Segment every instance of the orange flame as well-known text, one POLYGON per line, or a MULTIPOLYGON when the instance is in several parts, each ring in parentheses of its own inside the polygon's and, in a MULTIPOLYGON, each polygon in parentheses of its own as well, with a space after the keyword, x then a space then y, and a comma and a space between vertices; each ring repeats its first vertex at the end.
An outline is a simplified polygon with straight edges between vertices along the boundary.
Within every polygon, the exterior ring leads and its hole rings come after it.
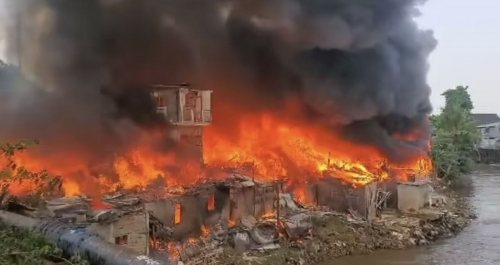
POLYGON ((202 234, 202 238, 208 238, 210 235, 210 228, 206 227, 207 226, 202 226, 201 230, 202 234))
MULTIPOLYGON (((429 175, 432 170, 432 163, 426 155, 404 164, 394 164, 386 161, 386 157, 374 147, 355 144, 343 139, 330 129, 304 121, 298 116, 291 120, 276 114, 261 114, 241 115, 236 123, 216 125, 205 127, 203 142, 203 154, 205 162, 210 168, 231 168, 243 171, 259 180, 268 180, 287 179, 299 201, 307 204, 309 200, 304 188, 308 183, 326 175, 336 177, 355 186, 361 186, 375 181, 390 178, 389 169, 393 170, 398 180, 406 180, 413 175, 429 175)), ((93 170, 79 156, 77 151, 49 156, 25 152, 16 157, 16 162, 34 171, 46 169, 53 175, 64 176, 63 189, 66 196, 85 194, 92 197, 120 189, 135 189, 144 190, 156 183, 170 188, 191 185, 207 180, 207 175, 197 159, 182 159, 173 151, 165 152, 155 149, 159 141, 164 138, 164 134, 143 134, 137 141, 134 148, 116 156, 106 170, 93 170)), ((11 187, 11 191, 19 195, 35 187, 28 182, 14 183, 11 187)), ((215 201, 210 199, 207 206, 209 210, 215 208, 215 201)), ((176 213, 176 223, 181 222, 180 208, 176 213)), ((221 174, 214 177, 225 176, 221 174)))
POLYGON ((207 205, 207 210, 211 211, 215 209, 215 194, 211 193, 213 194, 209 194, 207 205))
POLYGON ((151 238, 150 243, 151 248, 155 250, 160 252, 164 252, 168 253, 170 261, 179 261, 181 257, 180 254, 180 250, 178 244, 175 242, 170 242, 166 243, 158 239, 152 239, 151 238))
POLYGON ((179 203, 178 202, 175 206, 175 218, 174 223, 176 224, 180 224, 182 221, 182 205, 179 203))

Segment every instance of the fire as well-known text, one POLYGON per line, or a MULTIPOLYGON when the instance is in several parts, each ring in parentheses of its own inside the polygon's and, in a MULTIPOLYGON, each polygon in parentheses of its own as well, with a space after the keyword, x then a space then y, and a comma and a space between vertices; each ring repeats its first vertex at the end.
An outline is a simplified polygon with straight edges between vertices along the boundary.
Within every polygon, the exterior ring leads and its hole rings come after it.
POLYGON ((187 240, 187 244, 192 246, 198 244, 198 242, 199 242, 197 238, 191 237, 187 240))
POLYGON ((108 204, 104 202, 99 198, 96 198, 92 200, 92 209, 97 210, 103 210, 112 209, 113 207, 113 206, 108 204))
MULTIPOLYGON (((320 125, 305 121, 298 116, 291 120, 276 114, 259 114, 243 115, 229 128, 224 125, 214 125, 205 127, 203 142, 203 154, 205 163, 208 167, 217 169, 230 168, 241 170, 258 180, 272 180, 287 179, 297 199, 301 202, 307 204, 309 199, 304 187, 316 179, 328 176, 339 178, 355 186, 362 186, 372 182, 390 178, 389 169, 394 169, 397 180, 406 180, 413 175, 429 175, 432 170, 432 163, 427 156, 419 157, 405 164, 395 164, 387 161, 386 157, 374 147, 357 144, 344 140, 333 131, 320 125)), ((124 189, 146 190, 152 185, 165 186, 170 189, 175 188, 182 190, 182 186, 192 185, 207 180, 207 174, 197 159, 182 159, 173 151, 162 151, 155 149, 159 142, 166 134, 150 133, 142 133, 133 147, 113 156, 110 163, 105 167, 92 167, 75 152, 45 156, 36 153, 24 152, 15 158, 17 163, 35 171, 46 169, 50 174, 64 176, 63 189, 66 196, 84 194, 94 197, 104 193, 124 189)), ((19 195, 33 188, 29 182, 12 185, 11 191, 19 195)), ((215 199, 210 197, 207 206, 209 210, 215 208, 215 199)), ((181 223, 181 208, 176 211, 176 223, 181 223)))
POLYGON ((263 219, 276 217, 276 212, 271 212, 267 213, 265 213, 260 217, 263 219))
POLYGON ((180 260, 180 251, 176 243, 174 242, 169 242, 166 249, 169 255, 169 258, 174 261, 176 261, 180 260))
POLYGON ((180 224, 182 220, 182 205, 179 203, 178 202, 175 206, 175 216, 174 223, 176 224, 180 224))
POLYGON ((64 188, 66 197, 67 196, 74 196, 82 194, 78 183, 72 180, 68 180, 64 182, 64 188))
MULTIPOLYGON (((41 155, 36 149, 17 154, 14 158, 14 162, 25 167, 29 170, 35 172, 46 170, 52 175, 58 175, 64 178, 62 190, 66 196, 71 196, 84 194, 95 197, 108 192, 113 192, 119 189, 125 189, 146 190, 150 184, 157 183, 170 188, 193 184, 200 181, 203 176, 199 162, 192 160, 179 160, 173 152, 162 152, 154 149, 156 144, 165 136, 145 133, 140 135, 135 146, 124 153, 116 154, 112 160, 103 162, 103 165, 92 166, 75 152, 69 152, 69 154, 61 154, 41 155)), ((35 189, 35 185, 26 180, 21 183, 12 183, 10 190, 14 195, 21 195, 35 189)))
POLYGON ((164 252, 168 253, 170 261, 177 261, 181 259, 179 247, 176 242, 170 242, 166 243, 160 240, 156 239, 152 239, 151 238, 150 243, 151 248, 155 250, 155 251, 164 252))
POLYGON ((202 226, 201 230, 202 234, 202 238, 208 238, 210 235, 210 229, 207 227, 206 226, 202 226))
POLYGON ((214 194, 210 194, 208 198, 207 206, 207 210, 211 211, 214 210, 215 210, 215 196, 214 194))
MULTIPOLYGON (((287 177, 294 183, 303 183, 308 180, 328 175, 339 178, 354 185, 365 185, 374 181, 388 178, 388 173, 380 173, 380 161, 387 160, 378 150, 373 147, 354 144, 340 138, 334 132, 312 124, 296 123, 279 120, 276 116, 267 114, 242 117, 238 126, 239 137, 235 139, 230 138, 221 133, 216 126, 207 128, 205 139, 205 161, 210 164, 231 166, 237 168, 243 165, 250 165, 254 174, 258 178, 270 180, 287 177)), ((417 165, 397 165, 402 167, 413 168, 417 165)))
POLYGON ((297 201, 303 205, 310 206, 313 204, 310 196, 308 196, 306 191, 304 188, 300 187, 300 188, 295 189, 294 193, 294 197, 297 201))

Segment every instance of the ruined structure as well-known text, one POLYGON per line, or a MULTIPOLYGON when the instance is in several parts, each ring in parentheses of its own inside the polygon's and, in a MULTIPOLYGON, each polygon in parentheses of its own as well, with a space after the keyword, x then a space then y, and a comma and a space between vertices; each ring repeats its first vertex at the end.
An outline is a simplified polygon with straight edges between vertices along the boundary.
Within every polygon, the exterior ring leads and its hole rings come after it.
POLYGON ((370 220, 375 218, 376 212, 378 182, 373 182, 365 186, 355 187, 350 184, 329 176, 329 178, 320 179, 315 184, 311 186, 311 193, 315 198, 316 205, 328 206, 332 210, 340 212, 349 212, 354 215, 358 215, 363 218, 370 220))
POLYGON ((203 132, 204 126, 210 125, 212 121, 211 98, 212 91, 208 90, 202 90, 194 89, 185 84, 181 85, 158 85, 152 86, 150 93, 156 105, 157 113, 163 116, 167 122, 175 126, 170 131, 170 137, 175 140, 181 143, 196 147, 198 155, 202 160, 203 156, 203 132))
MULTIPOLYGON (((89 232, 94 233, 100 236, 108 242, 126 247, 134 251, 139 254, 145 255, 149 255, 149 216, 147 211, 140 211, 138 212, 126 213, 125 215, 115 218, 110 218, 110 220, 103 220, 99 222, 92 223, 87 229, 89 232)), ((96 219, 100 219, 97 215, 96 219)))
POLYGON ((142 255, 147 255, 152 251, 163 251, 161 247, 170 242, 184 242, 189 239, 201 237, 209 227, 219 227, 225 231, 241 223, 242 219, 250 217, 255 220, 266 214, 272 214, 277 212, 280 204, 284 208, 292 203, 285 198, 281 198, 280 194, 283 190, 283 181, 271 182, 256 181, 241 174, 230 173, 224 181, 213 181, 179 189, 171 189, 167 187, 154 191, 143 192, 121 191, 103 196, 100 207, 105 209, 92 209, 90 200, 85 197, 67 197, 54 199, 47 202, 47 215, 57 217, 60 221, 85 227, 88 232, 98 235, 108 242, 122 246, 142 255))
POLYGON ((415 212, 427 206, 431 206, 431 196, 434 191, 431 185, 428 181, 420 181, 418 182, 408 182, 398 183, 397 190, 398 197, 397 202, 398 209, 403 212, 415 212))
MULTIPOLYGON (((8 107, 0 115, 7 130, 0 131, 0 139, 37 138, 43 143, 39 151, 19 158, 19 163, 63 176, 63 189, 66 196, 61 205, 52 207, 50 216, 81 225, 106 240, 145 254, 153 249, 163 251, 176 244, 196 240, 207 226, 221 227, 225 232, 237 230, 233 246, 254 249, 273 249, 284 229, 288 237, 296 239, 308 234, 311 218, 293 201, 300 198, 285 194, 307 190, 315 207, 349 214, 361 220, 372 220, 380 200, 379 184, 388 178, 387 169, 381 169, 380 160, 392 166, 403 166, 414 171, 422 160, 428 163, 430 89, 426 81, 427 57, 436 44, 431 32, 420 30, 413 20, 417 1, 378 0, 374 1, 272 1, 130 1, 41 1, 10 1, 13 21, 5 24, 20 29, 10 31, 6 39, 9 46, 23 48, 23 71, 35 84, 8 79, 0 103, 8 107), (93 195, 94 207, 85 207, 88 201, 78 202, 77 207, 68 197, 83 194, 93 195), (144 84, 158 84, 188 80, 198 85, 154 85, 144 90, 144 84), (235 173, 244 164, 253 164, 250 178, 235 173), (255 220, 266 215, 273 217, 263 228, 255 229, 255 220), (229 176, 211 178, 207 168, 215 168, 229 176), (239 223, 245 223, 245 229, 231 229, 239 223), (218 95, 212 105, 211 88, 218 95), (212 110, 221 116, 213 123, 212 110), (317 179, 309 176, 332 175, 317 179)), ((19 194, 30 192, 30 185, 18 187, 13 183, 19 194)), ((406 181, 411 174, 399 176, 406 181)))

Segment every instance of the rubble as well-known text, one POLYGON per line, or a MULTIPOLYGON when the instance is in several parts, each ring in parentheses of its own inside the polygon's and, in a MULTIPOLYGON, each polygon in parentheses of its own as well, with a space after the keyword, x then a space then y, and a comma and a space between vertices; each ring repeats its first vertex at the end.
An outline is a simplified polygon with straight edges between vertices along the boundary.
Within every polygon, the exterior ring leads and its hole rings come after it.
POLYGON ((431 194, 430 199, 430 206, 434 207, 438 207, 441 206, 446 205, 446 196, 438 194, 431 194))
POLYGON ((259 182, 240 174, 231 174, 226 181, 205 182, 192 187, 170 188, 144 193, 129 191, 122 191, 105 195, 95 201, 83 196, 53 199, 47 201, 44 209, 31 209, 39 214, 46 213, 46 218, 54 218, 71 225, 83 228, 110 243, 118 245, 141 255, 159 256, 178 264, 232 264, 231 260, 243 260, 265 264, 312 264, 336 257, 370 252, 377 249, 401 249, 418 245, 425 245, 440 238, 451 236, 461 230, 474 215, 452 197, 442 195, 435 191, 429 182, 399 183, 390 191, 383 188, 390 186, 373 183, 361 188, 354 188, 332 179, 324 179, 321 185, 313 185, 318 199, 317 205, 304 206, 297 202, 291 194, 284 191, 281 182, 259 182), (398 201, 389 204, 394 191, 398 201))
POLYGON ((247 215, 242 217, 241 218, 240 222, 242 227, 250 229, 254 227, 255 226, 257 222, 254 216, 247 215))
POLYGON ((305 213, 299 213, 301 214, 296 214, 288 217, 284 219, 284 222, 285 230, 289 238, 293 239, 297 239, 300 238, 309 233, 312 228, 312 218, 311 214, 305 213))
POLYGON ((278 232, 276 226, 268 224, 261 224, 261 225, 254 227, 252 230, 248 231, 248 233, 253 241, 258 245, 264 245, 272 243, 277 241, 278 239, 278 232))
POLYGON ((248 234, 246 233, 238 233, 235 235, 234 244, 234 245, 236 252, 241 254, 241 253, 245 252, 250 244, 250 240, 248 234))
POLYGON ((80 196, 73 197, 64 197, 51 200, 46 202, 46 208, 48 209, 51 216, 56 216, 60 217, 64 214, 67 214, 84 211, 89 211, 91 207, 90 208, 90 204, 91 200, 86 197, 80 196))
MULTIPOLYGON (((264 223, 274 226, 284 231, 275 242, 262 245, 258 247, 250 248, 244 259, 250 263, 271 264, 314 264, 342 256, 369 253, 378 249, 402 249, 422 245, 427 245, 439 239, 453 236, 462 230, 474 216, 466 202, 457 200, 447 196, 441 195, 432 190, 431 198, 436 198, 421 209, 404 213, 395 208, 385 208, 370 222, 355 213, 342 213, 327 211, 321 207, 311 207, 302 210, 302 212, 280 216, 280 225, 276 225, 277 219, 269 216, 266 220, 259 220, 257 225, 264 223)), ((222 263, 231 264, 240 255, 228 253, 223 259, 222 263)), ((262 242, 251 236, 249 240, 262 242)))
POLYGON ((124 212, 117 209, 107 209, 109 210, 105 210, 99 211, 95 214, 94 219, 97 222, 101 224, 111 223, 119 219, 124 213, 124 212))
POLYGON ((279 244, 275 243, 269 243, 264 245, 263 245, 257 248, 255 248, 255 250, 264 251, 275 250, 280 248, 281 246, 279 244))
POLYGON ((284 194, 280 194, 280 200, 279 205, 280 203, 280 208, 284 209, 288 209, 294 212, 301 210, 293 198, 291 194, 287 193, 284 194))

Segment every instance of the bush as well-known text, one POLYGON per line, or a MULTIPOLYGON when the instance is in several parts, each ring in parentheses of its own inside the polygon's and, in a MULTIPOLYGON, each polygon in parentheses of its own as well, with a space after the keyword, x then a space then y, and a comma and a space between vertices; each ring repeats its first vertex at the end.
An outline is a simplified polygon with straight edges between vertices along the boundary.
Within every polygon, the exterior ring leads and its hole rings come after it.
POLYGON ((69 264, 80 265, 88 265, 89 263, 78 256, 73 257, 70 261, 63 258, 61 250, 49 242, 45 240, 43 236, 37 232, 32 230, 27 230, 14 227, 8 227, 0 224, 0 264, 39 265, 46 264, 43 260, 49 260, 57 262, 65 261, 69 264))
POLYGON ((460 175, 470 171, 473 161, 472 159, 477 151, 476 146, 479 139, 479 133, 474 124, 471 114, 473 106, 466 87, 459 86, 455 89, 446 91, 444 94, 446 98, 446 104, 440 115, 431 117, 434 132, 433 137, 432 158, 437 175, 448 180, 453 181, 457 179, 460 175))
MULTIPOLYGON (((27 230, 14 227, 8 227, 0 223, 0 264, 11 264, 34 265, 45 264, 44 259, 59 261, 65 260, 68 264, 82 265, 89 263, 77 256, 68 261, 62 257, 62 251, 52 244, 46 241, 41 234, 35 231, 27 230)), ((12 201, 15 197, 9 195, 9 189, 13 183, 18 183, 29 182, 35 185, 36 189, 30 191, 29 197, 35 202, 51 192, 60 188, 61 180, 59 177, 52 177, 46 171, 32 172, 21 166, 16 164, 13 158, 16 153, 23 152, 31 146, 38 144, 38 141, 21 141, 16 143, 0 143, 0 161, 4 162, 0 170, 0 205, 4 206, 8 202, 12 201)))
POLYGON ((17 164, 13 159, 16 153, 25 151, 29 147, 39 143, 36 141, 21 141, 16 143, 0 143, 0 161, 4 162, 3 167, 0 167, 0 205, 4 205, 6 201, 7 201, 14 197, 9 195, 9 191, 12 184, 19 183, 19 184, 28 182, 33 184, 36 188, 27 195, 35 202, 44 195, 59 189, 62 183, 61 178, 50 176, 46 171, 34 172, 29 171, 24 167, 17 164))

